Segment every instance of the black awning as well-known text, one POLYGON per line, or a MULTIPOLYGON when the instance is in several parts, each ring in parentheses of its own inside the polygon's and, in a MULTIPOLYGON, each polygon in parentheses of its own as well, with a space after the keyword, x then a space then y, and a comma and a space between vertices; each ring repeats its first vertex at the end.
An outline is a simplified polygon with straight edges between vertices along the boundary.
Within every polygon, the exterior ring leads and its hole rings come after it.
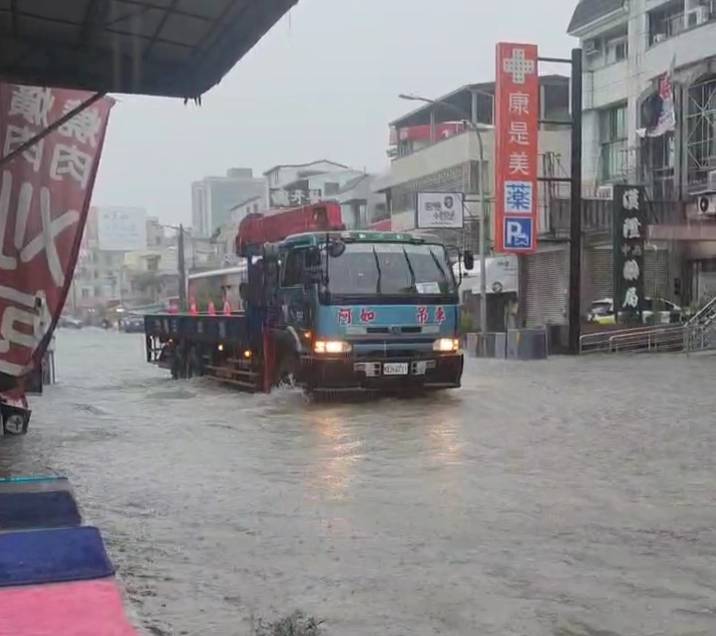
POLYGON ((95 91, 197 98, 217 83, 298 0, 0 0, 0 80, 11 82, 95 91))

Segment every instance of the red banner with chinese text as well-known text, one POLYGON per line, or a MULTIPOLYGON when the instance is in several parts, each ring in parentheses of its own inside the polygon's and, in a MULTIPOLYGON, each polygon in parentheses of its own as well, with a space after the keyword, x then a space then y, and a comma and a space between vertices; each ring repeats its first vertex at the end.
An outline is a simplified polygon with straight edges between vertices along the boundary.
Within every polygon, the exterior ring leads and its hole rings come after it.
MULTIPOLYGON (((104 140, 109 113, 115 102, 103 97, 6 164, 0 164, 0 374, 17 378, 29 374, 43 355, 55 324, 62 310, 73 275, 104 140)), ((16 85, 0 83, 0 157, 4 157, 92 96, 88 92, 16 85)))
POLYGON ((501 43, 497 47, 496 102, 496 211, 495 218, 496 250, 503 253, 531 253, 537 249, 539 94, 538 51, 536 45, 501 43))

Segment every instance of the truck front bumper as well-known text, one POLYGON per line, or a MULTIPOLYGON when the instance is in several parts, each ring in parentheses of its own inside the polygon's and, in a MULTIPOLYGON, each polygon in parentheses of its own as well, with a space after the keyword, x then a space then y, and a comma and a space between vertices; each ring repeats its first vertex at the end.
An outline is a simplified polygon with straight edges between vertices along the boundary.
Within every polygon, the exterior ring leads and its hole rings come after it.
POLYGON ((309 390, 366 390, 390 392, 395 391, 451 389, 460 387, 464 361, 462 353, 433 355, 417 358, 392 358, 374 357, 357 359, 352 357, 332 358, 309 356, 302 358, 302 372, 304 383, 309 390))

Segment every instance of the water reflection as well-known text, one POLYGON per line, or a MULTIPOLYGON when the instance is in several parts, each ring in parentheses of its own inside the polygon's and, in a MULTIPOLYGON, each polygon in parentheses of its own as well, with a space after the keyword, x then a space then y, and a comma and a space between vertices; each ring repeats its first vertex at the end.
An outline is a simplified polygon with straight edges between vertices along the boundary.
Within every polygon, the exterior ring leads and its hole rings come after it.
POLYGON ((316 447, 314 451, 315 460, 309 468, 308 485, 310 490, 314 492, 316 499, 325 497, 335 500, 344 500, 364 455, 364 441, 353 436, 347 422, 347 413, 337 410, 310 410, 307 415, 307 425, 318 434, 316 447))

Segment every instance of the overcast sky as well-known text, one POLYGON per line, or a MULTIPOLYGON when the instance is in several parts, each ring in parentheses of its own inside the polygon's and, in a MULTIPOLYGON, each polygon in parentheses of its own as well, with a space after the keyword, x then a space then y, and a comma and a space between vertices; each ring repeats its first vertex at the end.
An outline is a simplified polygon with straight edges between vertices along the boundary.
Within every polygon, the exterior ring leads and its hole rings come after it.
MULTIPOLYGON (((325 158, 376 172, 387 168, 388 123, 415 106, 396 98, 403 91, 435 98, 468 83, 494 79, 494 48, 498 40, 536 42, 542 55, 566 57, 576 42, 564 33, 576 0, 300 0, 297 7, 279 22, 251 52, 218 85, 203 97, 203 106, 183 105, 182 100, 122 96, 113 110, 93 200, 96 205, 139 205, 166 222, 190 222, 190 183, 207 175, 223 175, 229 167, 251 167, 258 174, 279 163, 299 163, 325 158)), ((567 67, 544 67, 541 72, 568 72, 567 67)))

